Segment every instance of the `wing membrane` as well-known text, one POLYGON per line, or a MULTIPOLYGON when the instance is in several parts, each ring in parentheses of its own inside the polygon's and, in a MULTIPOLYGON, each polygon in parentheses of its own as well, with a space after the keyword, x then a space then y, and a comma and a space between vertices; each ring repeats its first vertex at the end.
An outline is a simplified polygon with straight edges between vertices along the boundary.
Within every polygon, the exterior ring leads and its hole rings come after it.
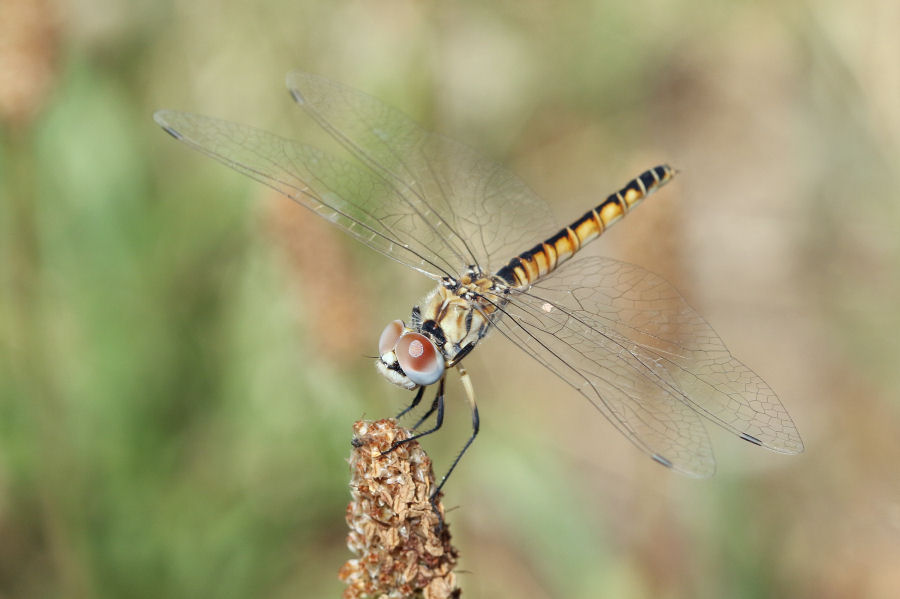
POLYGON ((164 110, 154 114, 155 120, 173 136, 205 154, 291 198, 337 226, 367 246, 434 278, 447 274, 456 274, 456 265, 448 262, 444 256, 452 253, 441 237, 434 235, 431 229, 396 190, 379 176, 361 166, 337 159, 318 149, 251 127, 200 115, 164 110))
POLYGON ((734 433, 758 441, 760 445, 781 453, 795 454, 803 451, 803 445, 796 427, 774 391, 752 370, 731 355, 724 343, 710 326, 690 307, 673 286, 662 278, 637 266, 607 258, 592 257, 570 263, 559 275, 539 284, 531 289, 536 301, 549 301, 564 309, 570 317, 588 326, 595 335, 603 333, 628 343, 632 352, 648 370, 674 390, 697 411, 734 433))
MULTIPOLYGON (((667 412, 672 417, 681 418, 681 407, 688 407, 745 439, 777 452, 791 454, 803 451, 803 444, 793 423, 777 396, 759 376, 731 355, 714 330, 691 308, 671 285, 660 277, 636 266, 607 258, 589 257, 564 265, 556 275, 536 285, 527 293, 516 295, 512 301, 514 314, 527 314, 526 328, 538 336, 556 336, 555 354, 593 383, 590 389, 578 388, 596 404, 597 397, 610 392, 608 381, 624 375, 643 390, 632 394, 632 400, 653 413, 667 412), (597 371, 589 370, 596 363, 597 371)), ((537 351, 533 342, 523 347, 533 355, 537 351)))
POLYGON ((555 219, 544 201, 537 196, 517 177, 499 165, 481 157, 473 150, 448 138, 426 131, 401 112, 368 95, 325 78, 300 72, 288 74, 287 84, 297 102, 329 133, 363 163, 390 183, 423 220, 427 222, 436 237, 444 239, 449 248, 444 258, 455 264, 458 273, 471 264, 479 264, 485 272, 494 272, 514 255, 559 229, 555 219))
POLYGON ((517 345, 581 393, 623 433, 636 446, 661 463, 685 474, 698 477, 712 476, 715 469, 715 462, 707 433, 697 413, 679 399, 675 393, 657 380, 644 374, 645 366, 623 346, 614 339, 595 334, 591 329, 550 303, 527 295, 515 295, 503 307, 504 316, 495 323, 498 330, 517 345))

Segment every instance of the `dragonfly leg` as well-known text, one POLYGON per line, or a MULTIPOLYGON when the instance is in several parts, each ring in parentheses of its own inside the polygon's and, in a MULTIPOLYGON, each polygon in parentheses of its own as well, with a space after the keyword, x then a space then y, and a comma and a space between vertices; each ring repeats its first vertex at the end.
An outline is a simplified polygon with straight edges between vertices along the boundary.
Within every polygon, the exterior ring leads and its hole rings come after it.
POLYGON ((472 415, 472 431, 471 435, 452 463, 446 474, 442 477, 441 481, 432 493, 431 498, 432 506, 435 507, 435 500, 449 477, 460 461, 463 455, 473 442, 479 431, 480 423, 478 411, 474 396, 474 389, 467 371, 460 365, 456 365, 457 369, 469 403, 472 415))
POLYGON ((392 444, 390 448, 381 453, 383 455, 389 453, 399 446, 432 433, 440 429, 443 423, 444 411, 444 390, 445 378, 441 378, 439 383, 438 390, 432 405, 425 417, 426 419, 433 411, 437 411, 435 426, 428 430, 414 435, 408 438, 396 441, 392 444))
POLYGON ((472 342, 462 348, 451 361, 447 364, 447 368, 454 367, 475 348, 477 342, 472 342))
POLYGON ((436 395, 430 407, 415 424, 412 428, 413 430, 417 430, 423 423, 426 420, 437 410, 439 402, 439 397, 440 396, 436 395))
POLYGON ((480 424, 478 411, 474 396, 474 389, 467 371, 462 366, 456 365, 472 412, 472 434, 458 454, 436 488, 432 493, 429 499, 433 512, 437 515, 439 521, 434 531, 439 534, 444 525, 443 515, 438 507, 438 501, 440 492, 451 474, 458 464, 466 451, 470 446, 479 432, 480 424))
POLYGON ((400 412, 395 418, 398 420, 417 406, 420 402, 423 396, 426 387, 420 387, 418 391, 410 405, 400 412))
POLYGON ((418 430, 422 423, 426 421, 434 412, 437 408, 438 401, 437 400, 437 396, 435 396, 434 401, 431 402, 431 406, 414 425, 413 424, 412 430, 418 430))

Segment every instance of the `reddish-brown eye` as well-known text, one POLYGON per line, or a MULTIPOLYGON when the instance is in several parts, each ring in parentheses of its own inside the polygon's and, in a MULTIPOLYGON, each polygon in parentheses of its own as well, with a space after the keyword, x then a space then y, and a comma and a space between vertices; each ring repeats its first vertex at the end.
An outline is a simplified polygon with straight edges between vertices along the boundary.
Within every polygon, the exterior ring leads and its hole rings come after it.
POLYGON ((395 320, 388 324, 382 333, 379 340, 379 355, 383 355, 393 350, 400 336, 403 332, 404 326, 402 320, 395 320))
POLYGON ((418 333, 406 333, 397 341, 395 350, 399 364, 403 371, 410 380, 417 385, 426 386, 434 383, 440 379, 444 372, 445 366, 443 357, 433 343, 426 337, 418 333))

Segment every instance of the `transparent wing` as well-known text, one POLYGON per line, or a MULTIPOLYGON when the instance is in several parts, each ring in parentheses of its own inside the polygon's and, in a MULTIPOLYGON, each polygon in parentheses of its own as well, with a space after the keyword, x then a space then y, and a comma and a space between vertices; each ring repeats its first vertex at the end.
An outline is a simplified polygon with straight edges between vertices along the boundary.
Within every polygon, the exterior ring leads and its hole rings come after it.
POLYGON ((526 294, 516 294, 503 306, 504 318, 497 319, 496 328, 506 337, 585 396, 621 432, 637 447, 662 464, 690 476, 707 477, 715 472, 715 461, 707 433, 697 413, 679 399, 677 395, 654 377, 648 376, 641 361, 619 342, 595 331, 577 320, 566 315, 560 307, 526 294))
POLYGON ((466 146, 436 134, 425 131, 401 112, 366 94, 322 77, 294 71, 287 78, 287 85, 296 101, 330 134, 358 159, 388 182, 405 201, 405 205, 428 223, 434 236, 441 238, 449 250, 443 257, 454 264, 457 272, 472 264, 478 264, 486 272, 495 272, 513 256, 560 229, 546 204, 517 177, 499 165, 483 158, 466 146))
POLYGON ((337 159, 318 149, 251 127, 200 115, 164 110, 153 115, 156 122, 177 139, 242 173, 273 188, 336 225, 369 247, 434 278, 458 273, 457 265, 449 263, 444 257, 453 253, 448 241, 433 230, 433 225, 420 216, 391 185, 375 173, 355 164, 337 159))
POLYGON ((590 257, 568 263, 555 275, 525 293, 514 295, 505 310, 511 316, 510 322, 498 323, 520 346, 572 384, 611 418, 639 447, 668 459, 678 469, 702 475, 709 449, 705 438, 697 437, 693 421, 686 418, 685 409, 700 414, 749 441, 781 453, 799 453, 804 449, 796 428, 777 396, 759 376, 732 356, 713 330, 664 279, 636 266, 607 258, 590 257))

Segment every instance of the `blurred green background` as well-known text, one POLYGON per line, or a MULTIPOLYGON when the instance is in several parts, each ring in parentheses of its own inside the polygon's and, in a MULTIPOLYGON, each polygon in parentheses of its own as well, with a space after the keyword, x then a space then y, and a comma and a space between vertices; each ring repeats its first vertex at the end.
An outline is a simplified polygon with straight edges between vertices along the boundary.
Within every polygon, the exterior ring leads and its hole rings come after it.
MULTIPOLYGON (((385 322, 406 316, 429 282, 357 245, 288 201, 173 141, 152 122, 152 111, 165 107, 214 115, 315 141, 322 137, 289 98, 282 81, 292 68, 318 73, 381 97, 418 120, 507 164, 545 197, 561 220, 570 220, 646 167, 668 160, 683 172, 676 181, 587 251, 625 259, 667 276, 714 326, 732 350, 776 388, 805 439, 805 455, 776 456, 711 428, 719 463, 718 476, 698 483, 663 470, 638 453, 579 396, 496 338, 467 360, 480 399, 483 433, 446 489, 465 597, 578 598, 896 597, 900 592, 900 367, 900 67, 900 5, 895 0, 760 2, 437 2, 415 1, 3 0, 0 4, 0 598, 339 597, 336 571, 349 554, 344 545, 350 427, 355 418, 391 416, 410 398, 378 377, 369 358, 385 322)), ((453 384, 447 429, 424 443, 441 471, 468 434, 468 412, 453 384)))

